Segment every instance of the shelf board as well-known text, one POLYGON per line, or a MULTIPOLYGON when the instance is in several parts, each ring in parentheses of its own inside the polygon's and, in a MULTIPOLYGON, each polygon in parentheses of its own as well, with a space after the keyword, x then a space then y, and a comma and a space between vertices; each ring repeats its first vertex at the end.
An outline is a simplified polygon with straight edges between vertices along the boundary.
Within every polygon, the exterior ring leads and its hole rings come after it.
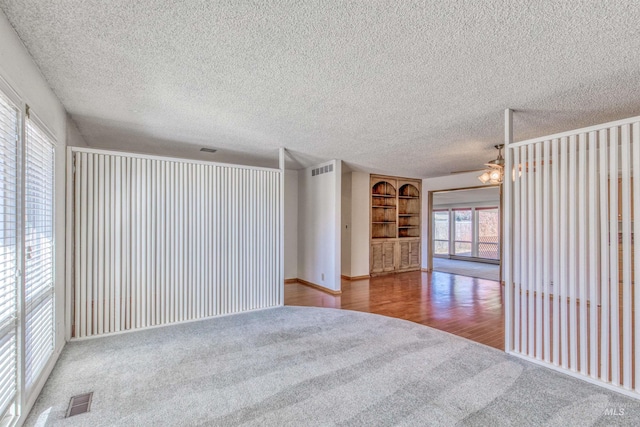
POLYGON ((417 229, 420 227, 418 226, 400 226, 397 228, 404 229, 417 229))
POLYGON ((396 206, 373 206, 371 207, 375 208, 392 209, 396 209, 396 206))
POLYGON ((405 199, 418 199, 421 197, 417 196, 398 196, 398 198, 405 199))
POLYGON ((392 195, 375 194, 372 194, 372 197, 383 198, 396 198, 396 196, 392 195))
POLYGON ((393 221, 387 221, 383 222, 372 222, 372 224, 394 224, 397 222, 393 221))
POLYGON ((399 216, 404 217, 416 217, 420 215, 418 213, 414 213, 412 214, 399 214, 399 216))

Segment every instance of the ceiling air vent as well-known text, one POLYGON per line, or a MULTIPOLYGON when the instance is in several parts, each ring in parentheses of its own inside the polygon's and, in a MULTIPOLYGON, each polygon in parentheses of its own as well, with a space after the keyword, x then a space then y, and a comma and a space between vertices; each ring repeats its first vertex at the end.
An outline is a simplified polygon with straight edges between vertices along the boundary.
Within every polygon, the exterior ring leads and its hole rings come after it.
POLYGON ((200 149, 201 152, 214 153, 218 151, 215 149, 203 147, 203 148, 200 149))
POLYGON ((331 165, 325 165, 325 166, 313 169, 312 170, 312 176, 315 176, 330 172, 333 172, 333 164, 329 164, 331 165))
POLYGON ((66 418, 84 413, 89 412, 91 404, 93 392, 75 396, 71 398, 68 409, 67 408, 66 418))

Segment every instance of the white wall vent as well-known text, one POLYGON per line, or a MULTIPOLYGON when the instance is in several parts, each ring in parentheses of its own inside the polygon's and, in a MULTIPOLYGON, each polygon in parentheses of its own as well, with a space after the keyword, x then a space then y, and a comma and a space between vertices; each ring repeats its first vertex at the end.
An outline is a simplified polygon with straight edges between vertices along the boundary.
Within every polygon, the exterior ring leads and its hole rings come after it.
POLYGON ((312 176, 316 176, 322 174, 330 172, 333 172, 333 164, 329 164, 318 168, 312 169, 312 176))

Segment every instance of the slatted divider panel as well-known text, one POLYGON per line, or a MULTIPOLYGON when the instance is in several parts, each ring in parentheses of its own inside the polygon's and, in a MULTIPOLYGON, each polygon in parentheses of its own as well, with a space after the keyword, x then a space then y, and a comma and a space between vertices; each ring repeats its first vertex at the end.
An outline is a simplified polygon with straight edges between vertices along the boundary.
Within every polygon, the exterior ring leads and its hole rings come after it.
POLYGON ((640 116, 630 119, 510 144, 506 148, 506 164, 512 168, 505 175, 512 180, 505 187, 506 221, 513 226, 505 228, 505 247, 512 248, 505 265, 508 290, 506 339, 508 352, 640 398, 640 293, 635 287, 640 280, 640 221, 633 221, 640 210, 640 184, 635 180, 640 174, 640 116))
POLYGON ((79 149, 73 152, 74 166, 74 317, 73 338, 82 338, 281 305, 282 280, 280 270, 280 170, 249 168, 79 149))

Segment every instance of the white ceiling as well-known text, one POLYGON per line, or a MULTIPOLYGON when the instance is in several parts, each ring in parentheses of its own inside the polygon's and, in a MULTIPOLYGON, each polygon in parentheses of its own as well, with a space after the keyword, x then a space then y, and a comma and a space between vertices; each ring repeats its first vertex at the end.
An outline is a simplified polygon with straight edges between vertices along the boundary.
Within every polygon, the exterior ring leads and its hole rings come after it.
POLYGON ((352 169, 406 176, 425 177, 445 175, 454 170, 476 169, 496 155, 492 146, 503 139, 503 109, 515 108, 515 139, 522 139, 640 114, 640 1, 533 1, 529 0, 441 1, 266 1, 262 2, 151 0, 0 0, 2 8, 90 146, 262 165, 276 165, 277 147, 286 146, 302 166, 332 158, 345 160, 352 169), (214 156, 196 151, 203 145, 220 149, 214 156))

